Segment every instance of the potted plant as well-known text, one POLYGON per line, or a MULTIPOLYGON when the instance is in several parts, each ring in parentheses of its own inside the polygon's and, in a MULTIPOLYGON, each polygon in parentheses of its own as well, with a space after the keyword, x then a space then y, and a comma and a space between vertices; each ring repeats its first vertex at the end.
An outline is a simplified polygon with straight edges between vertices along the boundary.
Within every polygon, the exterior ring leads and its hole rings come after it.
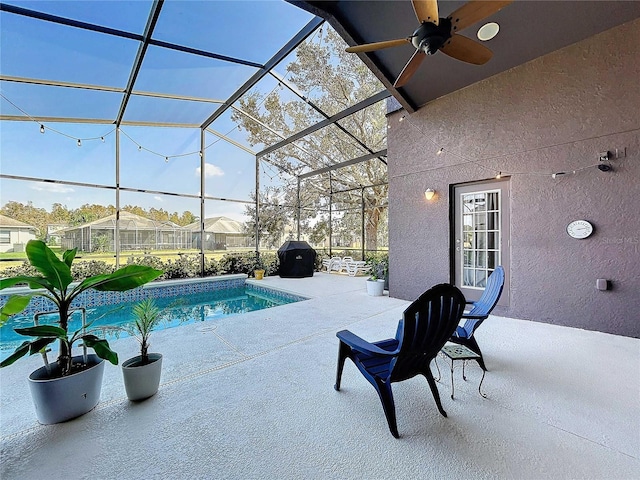
POLYGON ((379 278, 377 272, 374 271, 372 275, 368 278, 366 283, 367 285, 367 291, 368 295, 373 296, 382 296, 384 292, 384 278, 379 278))
POLYGON ((264 276, 265 272, 265 268, 264 263, 259 253, 256 253, 256 256, 254 264, 254 276, 256 280, 262 280, 264 276))
POLYGON ((140 286, 162 275, 162 271, 139 265, 129 265, 109 274, 96 275, 74 284, 70 269, 76 254, 76 249, 64 251, 61 259, 41 240, 32 240, 27 243, 26 253, 30 263, 42 276, 19 276, 0 279, 0 290, 20 284, 27 284, 35 293, 11 295, 0 311, 0 320, 5 321, 11 316, 22 312, 34 296, 44 297, 54 305, 59 317, 57 325, 36 325, 32 327, 14 329, 18 334, 34 338, 24 342, 7 358, 0 363, 0 368, 8 366, 27 354, 43 353, 49 344, 59 340, 59 351, 57 361, 48 363, 44 352, 45 365, 30 374, 29 383, 38 421, 44 424, 59 423, 79 416, 93 409, 99 400, 105 359, 117 366, 118 358, 105 339, 99 338, 86 328, 89 324, 74 332, 69 332, 69 320, 73 310, 70 305, 83 292, 90 289, 101 291, 124 291, 140 286), (76 341, 82 341, 85 351, 83 355, 72 356, 72 347, 76 341), (96 354, 86 354, 86 348, 92 348, 96 354))
POLYGON ((161 312, 152 298, 146 298, 133 307, 134 322, 125 330, 137 339, 140 345, 140 355, 131 358, 122 363, 123 376, 127 397, 132 401, 139 401, 150 397, 156 394, 159 388, 162 365, 162 355, 158 353, 148 353, 150 334, 162 319, 161 312))

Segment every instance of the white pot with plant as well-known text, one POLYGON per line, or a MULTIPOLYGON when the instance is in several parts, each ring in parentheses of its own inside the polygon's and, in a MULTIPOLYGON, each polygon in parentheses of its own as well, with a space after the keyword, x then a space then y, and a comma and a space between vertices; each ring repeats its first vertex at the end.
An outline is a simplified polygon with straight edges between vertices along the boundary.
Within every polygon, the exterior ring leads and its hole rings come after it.
POLYGON ((131 358, 122 363, 123 376, 127 397, 132 401, 144 400, 156 394, 159 388, 162 366, 162 355, 158 353, 148 353, 150 336, 152 331, 162 320, 161 311, 150 297, 135 305, 133 309, 134 321, 126 330, 137 339, 140 345, 140 355, 131 358))
POLYGON ((375 273, 368 278, 366 283, 367 285, 367 291, 368 295, 373 296, 382 296, 384 292, 384 285, 385 281, 384 278, 378 278, 377 274, 375 273))
POLYGON ((11 295, 0 310, 0 326, 12 316, 21 313, 35 296, 45 297, 53 304, 58 315, 57 325, 35 325, 31 327, 13 329, 19 334, 34 339, 24 341, 12 354, 0 363, 0 367, 8 366, 27 354, 42 353, 45 365, 30 374, 29 383, 38 421, 44 424, 51 424, 66 421, 86 413, 95 407, 99 401, 105 359, 117 366, 118 356, 110 347, 107 341, 96 336, 90 328, 91 322, 75 332, 70 330, 69 321, 73 311, 79 309, 71 305, 82 292, 91 289, 102 291, 127 291, 151 281, 164 273, 147 266, 131 265, 121 268, 110 274, 95 275, 75 284, 71 272, 72 264, 76 254, 76 249, 64 251, 61 259, 41 240, 29 240, 25 250, 30 264, 39 272, 40 276, 19 276, 0 279, 0 290, 18 285, 27 284, 33 293, 11 295), (58 359, 54 362, 49 362, 46 355, 47 347, 55 341, 59 341, 58 359), (73 343, 82 341, 85 351, 83 355, 72 356, 73 343), (96 354, 87 354, 86 348, 92 348, 96 354))

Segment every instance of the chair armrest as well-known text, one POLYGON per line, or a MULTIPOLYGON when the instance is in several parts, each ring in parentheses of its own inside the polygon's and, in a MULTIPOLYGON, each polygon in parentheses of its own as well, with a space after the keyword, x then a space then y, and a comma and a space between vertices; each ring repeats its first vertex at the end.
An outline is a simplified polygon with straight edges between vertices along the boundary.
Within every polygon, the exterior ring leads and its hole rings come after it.
POLYGON ((388 356, 394 356, 397 352, 388 351, 366 341, 360 337, 347 330, 344 330, 337 332, 336 336, 344 343, 353 349, 359 352, 375 355, 388 356))
POLYGON ((461 318, 468 319, 475 319, 482 320, 487 318, 489 316, 487 315, 474 315, 464 314, 464 312, 461 318))

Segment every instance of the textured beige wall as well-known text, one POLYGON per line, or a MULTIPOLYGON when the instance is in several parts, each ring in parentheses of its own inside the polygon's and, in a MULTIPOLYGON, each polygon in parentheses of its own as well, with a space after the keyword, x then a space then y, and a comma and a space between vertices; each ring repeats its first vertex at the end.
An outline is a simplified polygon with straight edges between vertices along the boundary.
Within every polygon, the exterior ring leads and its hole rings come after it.
POLYGON ((495 313, 511 317, 640 337, 640 101, 640 19, 513 69, 430 103, 400 123, 403 110, 389 115, 390 288, 393 296, 412 300, 433 284, 450 280, 450 185, 493 178, 500 171, 511 176, 511 255, 509 307, 499 307, 495 313), (595 233, 586 240, 574 240, 566 234, 565 227, 573 219, 587 219, 595 225, 595 233), (613 161, 614 172, 603 173, 597 169, 598 152, 617 149, 626 150, 626 157, 613 161), (614 289, 602 292, 595 289, 596 278, 611 279, 614 289), (438 191, 437 201, 426 203, 423 193, 428 186, 438 191), (553 179, 551 172, 578 172, 553 179), (437 148, 445 147, 445 153, 437 157, 437 148))

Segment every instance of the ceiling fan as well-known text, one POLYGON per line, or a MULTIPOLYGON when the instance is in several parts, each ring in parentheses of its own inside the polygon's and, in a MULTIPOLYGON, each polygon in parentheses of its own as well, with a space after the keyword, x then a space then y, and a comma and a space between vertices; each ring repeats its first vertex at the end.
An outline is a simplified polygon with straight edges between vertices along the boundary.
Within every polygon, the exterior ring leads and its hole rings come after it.
POLYGON ((481 65, 489 61, 492 56, 491 50, 479 43, 457 33, 471 25, 493 14, 514 1, 512 0, 472 0, 462 6, 445 18, 439 18, 437 0, 412 0, 414 10, 420 25, 410 37, 360 45, 347 48, 346 52, 368 52, 403 45, 410 42, 416 50, 407 63, 394 83, 394 87, 401 87, 411 78, 427 55, 433 55, 439 50, 452 57, 471 64, 481 65))

